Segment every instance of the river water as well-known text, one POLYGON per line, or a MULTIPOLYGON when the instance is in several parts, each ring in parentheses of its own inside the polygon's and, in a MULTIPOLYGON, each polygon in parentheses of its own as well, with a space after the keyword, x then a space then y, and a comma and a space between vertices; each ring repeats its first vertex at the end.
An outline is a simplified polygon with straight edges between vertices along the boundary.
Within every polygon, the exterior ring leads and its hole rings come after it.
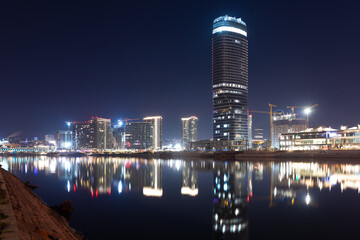
POLYGON ((234 162, 227 162, 208 160, 157 160, 92 157, 77 158, 57 157, 1 157, 0 162, 3 168, 11 172, 23 181, 27 181, 39 187, 33 191, 49 205, 55 205, 70 199, 74 208, 69 224, 90 239, 341 239, 358 239, 359 230, 358 223, 360 216, 360 164, 345 164, 343 160, 324 162, 271 162, 267 161, 253 162, 242 161, 234 162))

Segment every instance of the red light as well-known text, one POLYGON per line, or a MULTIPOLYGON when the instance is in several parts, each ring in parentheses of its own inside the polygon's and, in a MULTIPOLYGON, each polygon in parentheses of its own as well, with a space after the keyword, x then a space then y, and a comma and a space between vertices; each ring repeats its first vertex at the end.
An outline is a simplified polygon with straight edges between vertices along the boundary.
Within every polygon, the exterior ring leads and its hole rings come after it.
POLYGON ((94 197, 94 193, 92 189, 91 190, 91 196, 94 197))
POLYGON ((250 196, 253 197, 253 193, 252 191, 250 196))
POLYGON ((109 186, 109 195, 111 195, 111 188, 109 186))
POLYGON ((96 197, 98 197, 98 190, 96 190, 96 194, 95 192, 96 197))
POLYGON ((75 193, 76 191, 76 187, 74 183, 73 188, 75 193))
POLYGON ((247 202, 249 202, 249 195, 247 198, 247 202))

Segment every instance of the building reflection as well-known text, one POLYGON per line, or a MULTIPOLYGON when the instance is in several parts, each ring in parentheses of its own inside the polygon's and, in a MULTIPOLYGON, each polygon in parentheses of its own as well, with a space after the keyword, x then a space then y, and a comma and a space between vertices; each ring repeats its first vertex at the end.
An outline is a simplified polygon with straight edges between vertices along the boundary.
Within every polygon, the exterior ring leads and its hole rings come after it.
POLYGON ((120 195, 133 193, 153 198, 163 196, 163 168, 169 168, 181 175, 181 182, 179 191, 181 195, 193 197, 195 200, 199 199, 199 172, 206 172, 211 174, 209 182, 212 181, 212 192, 204 195, 212 198, 212 234, 214 239, 248 239, 249 226, 248 215, 249 204, 258 201, 266 201, 270 207, 276 207, 280 205, 289 205, 317 206, 315 194, 321 191, 331 191, 335 188, 341 192, 350 189, 360 192, 360 165, 328 163, 294 162, 226 162, 207 160, 188 161, 178 160, 160 160, 130 159, 95 157, 75 158, 59 157, 55 158, 45 157, 2 157, 0 163, 3 168, 15 174, 19 172, 34 175, 54 175, 64 183, 64 192, 72 192, 83 191, 95 198, 101 195, 120 195), (260 185, 265 187, 261 190, 260 185))
POLYGON ((249 199, 248 197, 249 185, 247 164, 244 162, 236 163, 229 165, 225 163, 217 162, 213 171, 213 191, 214 196, 213 203, 213 235, 214 239, 248 239, 248 203, 249 199))
POLYGON ((184 195, 192 196, 194 197, 198 195, 198 173, 196 169, 194 167, 194 162, 185 162, 183 163, 182 174, 182 181, 181 194, 184 195))
POLYGON ((271 163, 270 208, 278 204, 283 204, 285 203, 289 205, 301 204, 317 206, 317 203, 312 200, 311 195, 313 190, 317 190, 321 191, 326 190, 330 191, 334 187, 339 187, 342 193, 347 188, 355 190, 360 194, 360 165, 316 163, 292 162, 284 162, 280 163, 271 163))

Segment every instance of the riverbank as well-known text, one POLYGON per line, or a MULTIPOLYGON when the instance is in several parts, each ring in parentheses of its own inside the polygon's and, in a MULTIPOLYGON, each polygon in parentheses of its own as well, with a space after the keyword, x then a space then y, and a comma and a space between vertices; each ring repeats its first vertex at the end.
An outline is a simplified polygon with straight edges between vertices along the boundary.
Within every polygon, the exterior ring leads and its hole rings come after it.
MULTIPOLYGON (((51 209, 22 182, 12 174, 1 168, 0 173, 6 186, 6 190, 10 199, 11 204, 16 221, 18 235, 19 239, 30 239, 34 240, 53 239, 83 239, 83 237, 68 225, 68 224, 64 217, 60 216, 51 209)), ((4 238, 7 239, 17 239, 15 238, 4 238)))
POLYGON ((152 151, 144 152, 118 152, 92 153, 87 154, 79 152, 61 152, 57 153, 55 152, 47 153, 46 155, 37 153, 26 153, 22 152, 18 153, 0 153, 0 156, 12 156, 21 157, 38 156, 61 157, 111 157, 132 158, 155 159, 210 159, 221 160, 262 159, 266 160, 271 159, 318 159, 323 158, 334 159, 338 158, 355 159, 360 159, 360 150, 316 150, 312 151, 291 151, 293 152, 285 151, 168 151, 150 152, 152 151))

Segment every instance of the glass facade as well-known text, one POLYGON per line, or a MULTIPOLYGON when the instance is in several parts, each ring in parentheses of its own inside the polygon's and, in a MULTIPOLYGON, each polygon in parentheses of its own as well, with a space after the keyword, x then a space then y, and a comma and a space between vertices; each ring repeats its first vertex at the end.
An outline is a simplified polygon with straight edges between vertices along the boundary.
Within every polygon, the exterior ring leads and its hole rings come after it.
POLYGON ((212 71, 213 115, 213 140, 247 140, 248 136, 248 115, 247 111, 248 99, 248 51, 247 30, 246 25, 241 19, 226 16, 215 19, 213 24, 212 47, 212 71))

